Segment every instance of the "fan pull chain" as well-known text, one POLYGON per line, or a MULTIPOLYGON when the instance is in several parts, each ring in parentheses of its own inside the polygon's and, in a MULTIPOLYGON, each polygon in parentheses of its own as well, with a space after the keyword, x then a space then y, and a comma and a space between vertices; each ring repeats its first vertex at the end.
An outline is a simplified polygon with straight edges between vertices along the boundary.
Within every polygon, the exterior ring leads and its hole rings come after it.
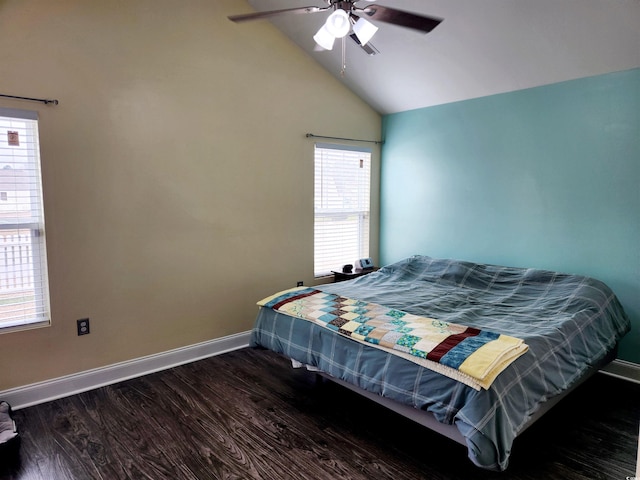
POLYGON ((342 60, 341 77, 344 78, 346 69, 346 37, 342 37, 342 60))

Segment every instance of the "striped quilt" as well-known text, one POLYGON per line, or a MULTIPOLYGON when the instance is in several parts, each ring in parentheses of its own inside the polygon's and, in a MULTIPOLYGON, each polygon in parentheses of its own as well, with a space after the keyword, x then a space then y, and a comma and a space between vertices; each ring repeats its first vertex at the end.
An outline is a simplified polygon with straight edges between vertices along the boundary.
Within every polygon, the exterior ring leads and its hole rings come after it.
POLYGON ((292 316, 313 322, 350 338, 390 352, 470 386, 477 390, 488 389, 498 375, 515 360, 528 350, 528 346, 520 339, 498 333, 415 315, 400 310, 324 292, 313 288, 299 287, 277 293, 260 301, 258 305, 292 316))

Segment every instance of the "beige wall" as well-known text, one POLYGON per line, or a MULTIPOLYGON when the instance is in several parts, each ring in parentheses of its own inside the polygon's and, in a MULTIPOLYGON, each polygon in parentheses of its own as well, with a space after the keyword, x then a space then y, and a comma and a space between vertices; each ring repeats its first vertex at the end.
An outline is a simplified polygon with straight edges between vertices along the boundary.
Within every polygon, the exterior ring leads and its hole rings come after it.
MULTIPOLYGON (((52 327, 0 335, 0 391, 248 330, 256 317, 255 301, 278 289, 294 286, 297 280, 313 283, 313 143, 304 133, 371 139, 380 138, 381 118, 265 21, 236 26, 225 16, 250 10, 247 3, 235 0, 0 0, 0 93, 59 99, 58 106, 0 99, 0 106, 39 110, 52 312, 52 327), (91 318, 91 335, 76 336, 76 318, 91 318)), ((379 151, 375 151, 372 254, 377 257, 379 151)))

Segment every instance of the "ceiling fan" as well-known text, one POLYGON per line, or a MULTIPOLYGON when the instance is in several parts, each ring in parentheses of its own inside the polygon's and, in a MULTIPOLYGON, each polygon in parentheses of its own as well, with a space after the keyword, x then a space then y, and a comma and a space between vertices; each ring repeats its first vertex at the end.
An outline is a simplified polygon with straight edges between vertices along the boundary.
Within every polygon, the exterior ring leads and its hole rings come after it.
POLYGON ((286 14, 303 14, 323 12, 331 12, 326 21, 313 37, 317 45, 323 50, 331 50, 336 38, 343 38, 348 36, 371 56, 379 52, 368 43, 379 28, 367 20, 369 19, 392 24, 426 33, 432 30, 442 22, 440 18, 422 15, 379 5, 372 5, 373 0, 362 0, 370 3, 362 8, 356 5, 359 0, 325 0, 328 6, 324 7, 311 6, 276 10, 229 16, 230 20, 238 23, 247 21, 263 19, 286 14))

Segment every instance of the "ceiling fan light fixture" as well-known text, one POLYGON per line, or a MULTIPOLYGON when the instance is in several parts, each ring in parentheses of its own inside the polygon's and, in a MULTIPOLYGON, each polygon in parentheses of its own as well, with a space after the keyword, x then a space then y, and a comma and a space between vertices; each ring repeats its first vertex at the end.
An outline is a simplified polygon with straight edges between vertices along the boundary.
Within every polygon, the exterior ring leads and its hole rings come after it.
POLYGON ((349 20, 349 14, 345 11, 341 9, 337 9, 328 17, 324 25, 328 31, 330 33, 336 38, 342 38, 346 36, 349 32, 351 28, 351 24, 349 20))
POLYGON ((326 50, 332 50, 335 41, 335 37, 324 24, 313 37, 313 38, 317 45, 326 50))
POLYGON ((361 44, 363 46, 370 41, 377 31, 378 27, 373 24, 365 19, 361 18, 353 25, 353 30, 361 44))

